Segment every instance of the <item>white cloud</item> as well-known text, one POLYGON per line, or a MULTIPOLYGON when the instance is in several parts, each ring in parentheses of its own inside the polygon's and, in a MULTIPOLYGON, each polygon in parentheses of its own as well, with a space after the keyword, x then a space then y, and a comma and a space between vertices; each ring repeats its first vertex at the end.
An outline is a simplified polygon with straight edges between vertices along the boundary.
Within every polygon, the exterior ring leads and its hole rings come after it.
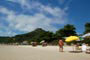
POLYGON ((63 10, 67 11, 69 8, 69 6, 73 0, 59 0, 59 3, 63 6, 63 10))
MULTIPOLYGON (((22 0, 24 1, 18 0, 13 0, 13 2, 17 2, 21 4, 24 9, 26 9, 23 7, 28 6, 27 9, 29 10, 34 9, 39 10, 39 13, 36 12, 34 15, 30 15, 20 14, 16 15, 16 12, 12 11, 13 10, 8 10, 8 9, 4 7, 0 7, 0 12, 5 14, 8 16, 4 19, 7 20, 9 22, 9 26, 7 27, 2 27, 7 29, 8 30, 4 33, 3 31, 3 34, 8 35, 13 35, 18 34, 12 31, 14 30, 26 32, 29 32, 37 28, 42 28, 46 30, 52 31, 56 31, 58 29, 52 24, 60 24, 58 25, 67 23, 67 16, 66 18, 67 14, 64 10, 63 10, 60 8, 56 7, 46 6, 38 2, 35 2, 35 5, 33 1, 32 5, 29 5, 27 2, 27 0, 22 0), (49 17, 44 14, 47 13, 53 16, 54 17, 49 17)), ((8 0, 10 1, 12 0, 8 0)))
POLYGON ((4 25, 1 23, 0 24, 0 36, 13 36, 17 34, 17 33, 12 31, 12 30, 8 25, 8 27, 4 25))
POLYGON ((6 32, 0 31, 0 36, 12 36, 16 35, 16 33, 11 31, 9 31, 7 30, 6 32))
MULTIPOLYGON (((15 16, 17 15, 12 16, 11 14, 11 19, 9 14, 8 19, 9 24, 10 22, 10 27, 11 27, 20 31, 24 31, 28 32, 33 30, 37 28, 42 28, 46 30, 54 31, 57 29, 55 27, 50 24, 57 22, 56 21, 58 20, 54 20, 51 18, 46 17, 45 15, 41 13, 38 13, 33 16, 25 15, 19 15, 15 16)), ((59 19, 57 23, 60 22, 60 21, 59 19)), ((62 22, 62 19, 61 21, 62 22)))
POLYGON ((33 0, 9 0, 7 1, 12 2, 20 4, 23 9, 28 9, 35 8, 35 6, 38 6, 38 3, 32 1, 35 1, 33 0), (33 5, 33 7, 31 6, 33 5), (33 4, 33 3, 34 3, 35 4, 33 4))
POLYGON ((59 0, 60 4, 64 4, 65 0, 59 0))
POLYGON ((22 6, 26 5, 28 0, 9 0, 7 1, 18 3, 22 5, 22 6))
POLYGON ((50 14, 55 18, 52 20, 56 20, 52 23, 61 24, 67 23, 66 22, 66 18, 67 14, 64 9, 63 11, 61 8, 55 7, 54 8, 49 6, 42 6, 41 8, 43 12, 45 12, 50 14), (60 20, 59 21, 59 19, 60 19, 60 20))

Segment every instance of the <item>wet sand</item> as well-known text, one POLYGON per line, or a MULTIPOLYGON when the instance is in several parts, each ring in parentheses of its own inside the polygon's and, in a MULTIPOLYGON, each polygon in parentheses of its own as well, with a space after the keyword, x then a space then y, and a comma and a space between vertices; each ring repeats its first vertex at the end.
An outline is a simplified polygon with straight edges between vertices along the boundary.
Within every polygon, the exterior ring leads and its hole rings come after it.
POLYGON ((29 46, 5 46, 1 45, 3 46, 0 45, 0 60, 90 60, 90 54, 82 53, 71 53, 67 51, 71 51, 72 49, 72 47, 64 47, 64 51, 66 52, 59 52, 58 50, 58 46, 49 46, 45 47, 39 46, 35 47, 29 46))

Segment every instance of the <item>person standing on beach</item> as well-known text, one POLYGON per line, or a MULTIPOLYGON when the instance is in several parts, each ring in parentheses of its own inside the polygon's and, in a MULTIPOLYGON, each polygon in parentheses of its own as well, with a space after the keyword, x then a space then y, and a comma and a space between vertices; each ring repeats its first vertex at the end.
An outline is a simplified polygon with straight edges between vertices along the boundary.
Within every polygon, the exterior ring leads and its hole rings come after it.
POLYGON ((63 52, 63 47, 64 43, 63 43, 62 39, 59 39, 59 51, 62 52, 63 52))

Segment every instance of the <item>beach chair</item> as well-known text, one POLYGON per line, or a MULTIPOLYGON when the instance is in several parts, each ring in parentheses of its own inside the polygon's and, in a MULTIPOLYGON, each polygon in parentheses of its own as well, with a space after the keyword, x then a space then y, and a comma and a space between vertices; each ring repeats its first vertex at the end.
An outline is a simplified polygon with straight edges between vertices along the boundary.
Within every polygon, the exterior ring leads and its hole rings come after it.
POLYGON ((86 51, 87 54, 90 54, 90 49, 89 47, 86 51))

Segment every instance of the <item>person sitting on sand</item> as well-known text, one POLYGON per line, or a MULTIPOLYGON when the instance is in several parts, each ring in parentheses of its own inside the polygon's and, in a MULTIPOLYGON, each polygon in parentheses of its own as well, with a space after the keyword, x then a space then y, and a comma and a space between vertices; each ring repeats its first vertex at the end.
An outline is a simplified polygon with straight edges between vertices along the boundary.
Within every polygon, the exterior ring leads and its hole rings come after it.
POLYGON ((59 43, 59 51, 62 52, 63 52, 63 46, 64 44, 62 40, 60 38, 59 43))
POLYGON ((47 42, 46 44, 45 40, 44 40, 40 42, 42 45, 43 46, 47 46, 47 42))
POLYGON ((83 43, 82 46, 82 52, 86 52, 87 47, 85 43, 83 43))

